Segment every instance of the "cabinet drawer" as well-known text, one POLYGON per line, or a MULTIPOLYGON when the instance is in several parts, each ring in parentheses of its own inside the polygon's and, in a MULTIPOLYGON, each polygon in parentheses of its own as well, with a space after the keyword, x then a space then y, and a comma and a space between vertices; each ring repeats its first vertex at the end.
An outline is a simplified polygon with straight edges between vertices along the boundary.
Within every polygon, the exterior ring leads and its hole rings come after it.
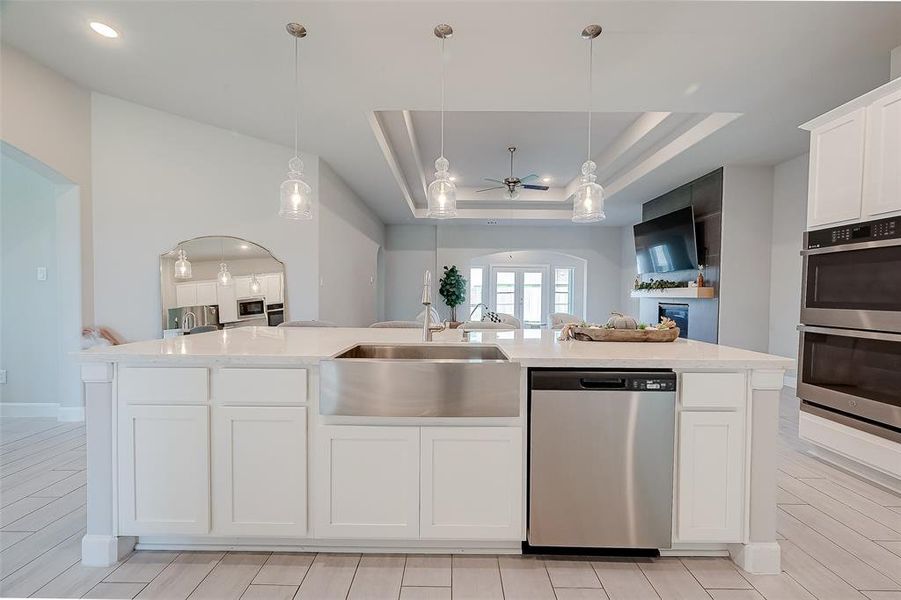
POLYGON ((300 404, 307 401, 307 373, 306 369, 223 368, 213 374, 213 395, 217 403, 228 405, 283 405, 300 404))
POLYGON ((120 367, 117 374, 118 395, 120 399, 129 404, 198 404, 207 402, 209 398, 209 374, 206 368, 125 367, 124 367, 120 367))
POLYGON ((745 374, 741 373, 683 373, 681 377, 681 403, 684 408, 738 408, 744 406, 747 392, 745 374))

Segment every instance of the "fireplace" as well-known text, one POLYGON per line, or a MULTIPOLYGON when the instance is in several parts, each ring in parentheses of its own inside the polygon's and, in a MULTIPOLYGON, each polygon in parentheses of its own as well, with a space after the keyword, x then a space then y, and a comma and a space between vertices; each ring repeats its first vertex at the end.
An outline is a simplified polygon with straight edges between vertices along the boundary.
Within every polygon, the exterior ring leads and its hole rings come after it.
POLYGON ((661 318, 665 317, 671 319, 676 323, 680 330, 679 338, 688 338, 689 316, 689 305, 684 303, 664 303, 662 302, 658 304, 658 317, 661 318))

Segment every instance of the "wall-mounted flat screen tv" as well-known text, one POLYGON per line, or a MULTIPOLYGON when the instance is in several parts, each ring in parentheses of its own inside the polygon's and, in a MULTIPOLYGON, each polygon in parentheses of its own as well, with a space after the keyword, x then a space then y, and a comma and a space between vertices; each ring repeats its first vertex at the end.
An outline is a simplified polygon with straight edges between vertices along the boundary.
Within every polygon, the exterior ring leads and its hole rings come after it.
POLYGON ((692 207, 687 207, 638 224, 634 226, 634 239, 638 272, 639 274, 664 273, 698 268, 698 252, 695 231, 695 226, 692 207))

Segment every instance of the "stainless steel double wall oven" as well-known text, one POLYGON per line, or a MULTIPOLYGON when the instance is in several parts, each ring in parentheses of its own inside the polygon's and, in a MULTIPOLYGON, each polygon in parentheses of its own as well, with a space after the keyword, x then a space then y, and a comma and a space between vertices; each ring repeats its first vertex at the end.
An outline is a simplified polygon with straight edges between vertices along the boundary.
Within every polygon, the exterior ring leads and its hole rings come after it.
POLYGON ((798 391, 803 410, 890 439, 901 441, 901 216, 807 232, 804 237, 798 391))

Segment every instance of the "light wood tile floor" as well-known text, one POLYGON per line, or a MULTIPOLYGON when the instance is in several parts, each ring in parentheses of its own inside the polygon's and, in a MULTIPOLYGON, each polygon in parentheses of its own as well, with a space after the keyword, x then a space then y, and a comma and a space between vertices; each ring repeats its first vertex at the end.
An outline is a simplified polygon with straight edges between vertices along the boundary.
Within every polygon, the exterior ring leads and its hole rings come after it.
POLYGON ((420 599, 677 600, 901 600, 901 497, 812 458, 797 437, 798 403, 788 387, 783 392, 780 421, 778 522, 784 573, 772 576, 755 576, 739 571, 728 559, 601 560, 577 557, 308 554, 278 554, 247 552, 137 552, 110 568, 83 567, 79 561, 80 543, 85 527, 84 425, 29 418, 0 418, 0 597, 215 599, 220 600, 420 599))

